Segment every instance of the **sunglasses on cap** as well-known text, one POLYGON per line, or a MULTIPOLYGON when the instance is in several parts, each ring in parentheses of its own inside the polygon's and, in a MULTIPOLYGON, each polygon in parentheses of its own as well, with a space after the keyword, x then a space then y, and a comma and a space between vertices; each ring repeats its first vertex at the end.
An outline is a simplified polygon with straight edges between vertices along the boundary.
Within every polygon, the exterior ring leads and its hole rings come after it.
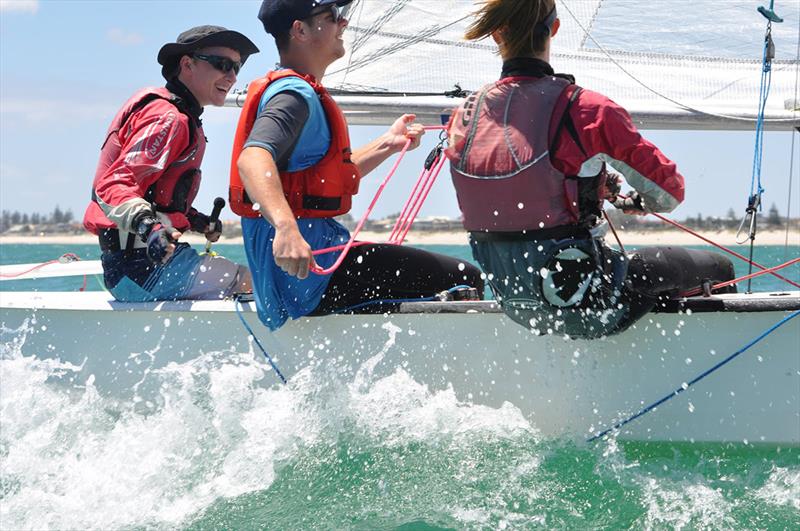
POLYGON ((305 20, 307 20, 321 14, 331 13, 334 23, 338 23, 342 18, 346 18, 352 4, 348 4, 344 6, 340 6, 334 3, 324 7, 316 12, 311 12, 305 20))
POLYGON ((224 73, 228 73, 232 70, 237 76, 242 66, 242 62, 234 61, 227 57, 222 56, 201 54, 195 53, 190 56, 194 58, 206 62, 216 69, 224 73))

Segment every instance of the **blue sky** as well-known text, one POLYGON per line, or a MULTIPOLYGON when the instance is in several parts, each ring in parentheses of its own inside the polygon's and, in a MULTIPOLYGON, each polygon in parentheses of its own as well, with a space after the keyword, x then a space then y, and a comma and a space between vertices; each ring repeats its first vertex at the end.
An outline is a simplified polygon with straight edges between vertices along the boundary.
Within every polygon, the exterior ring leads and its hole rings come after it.
MULTIPOLYGON (((139 0, 0 0, 0 209, 47 213, 57 205, 81 217, 88 200, 99 149, 109 122, 120 105, 139 87, 163 84, 156 58, 158 49, 189 27, 202 24, 218 24, 247 34, 263 51, 250 59, 239 75, 239 89, 274 66, 277 56, 272 39, 265 34, 256 16, 261 0, 175 0, 171 1, 139 0)), ((741 216, 750 190, 754 132, 642 131, 674 161, 687 179, 687 200, 671 215, 679 220, 689 216, 725 216, 731 207, 741 216)), ((236 109, 207 107, 203 120, 209 143, 203 167, 204 180, 195 206, 208 212, 215 196, 226 197, 230 151, 237 115, 236 109)), ((787 132, 766 133, 762 174, 766 208, 775 203, 784 216, 787 208, 792 134, 787 132)), ((373 218, 399 211, 419 171, 421 162, 434 142, 434 135, 428 135, 426 146, 409 155, 375 209, 373 218)), ((443 172, 420 215, 458 216, 458 209, 448 175, 443 172)), ((364 179, 352 213, 360 217, 388 168, 386 164, 364 179)), ((361 145, 383 131, 382 127, 352 127, 352 144, 361 145)), ((791 216, 798 217, 798 156, 800 145, 795 141, 794 187, 791 216)), ((488 82, 497 72, 486 72, 488 82)), ((227 208, 223 218, 234 217, 227 208)))

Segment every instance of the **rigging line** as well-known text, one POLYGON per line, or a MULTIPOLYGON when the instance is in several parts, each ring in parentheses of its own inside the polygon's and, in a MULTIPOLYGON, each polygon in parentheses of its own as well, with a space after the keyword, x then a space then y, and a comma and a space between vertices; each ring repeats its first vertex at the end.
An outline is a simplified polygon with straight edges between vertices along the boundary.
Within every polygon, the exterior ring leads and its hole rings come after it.
MULTIPOLYGON (((648 214, 653 216, 686 232, 713 246, 726 252, 762 270, 766 270, 768 268, 755 262, 736 252, 707 238, 685 226, 658 213, 654 212, 648 212, 648 214)), ((790 284, 795 287, 800 288, 800 284, 773 272, 772 275, 790 284)), ((621 198, 626 196, 620 194, 621 198)))
MULTIPOLYGON (((602 6, 603 0, 598 0, 594 12, 590 17, 588 26, 590 31, 593 26, 595 21, 602 6)), ((579 48, 583 48, 586 44, 586 40, 588 37, 588 33, 585 33, 583 38, 580 43, 579 48)), ((565 0, 562 0, 561 3, 566 4, 565 0)))
POLYGON ((23 271, 9 274, 0 273, 0 278, 13 279, 22 276, 49 265, 59 263, 64 264, 82 260, 75 253, 65 253, 58 258, 43 262, 35 265, 23 271))
POLYGON ((354 51, 359 48, 368 40, 373 36, 393 18, 401 11, 402 11, 408 2, 408 0, 398 3, 394 3, 367 28, 363 33, 359 33, 353 43, 354 51))
POLYGON ((683 384, 667 395, 645 407, 635 414, 630 416, 622 421, 616 423, 611 427, 604 430, 587 439, 587 442, 592 442, 603 437, 608 434, 641 417, 689 388, 731 361, 787 322, 800 314, 800 310, 797 310, 769 328, 757 337, 735 352, 709 369, 705 371, 687 383, 683 384))
MULTIPOLYGON (((331 273, 339 267, 345 258, 366 221, 381 194, 389 181, 396 171, 400 163, 410 147, 412 139, 408 138, 398 157, 376 192, 365 213, 359 222, 339 255, 333 265, 327 268, 323 268, 319 266, 313 266, 309 268, 310 272, 320 275, 326 275, 331 273)), ((323 254, 323 252, 329 252, 327 249, 317 250, 317 254, 323 254)))
MULTIPOLYGON (((576 16, 570 9, 568 5, 562 1, 561 3, 579 27, 586 35, 608 58, 616 66, 625 74, 638 84, 655 95, 676 105, 685 110, 693 112, 698 114, 737 121, 750 122, 757 121, 753 119, 703 111, 684 104, 650 87, 631 73, 617 61, 613 58, 610 52, 594 38, 592 34, 583 26, 576 16)), ((772 119, 765 121, 769 123, 781 123, 794 121, 791 119, 772 119)))
MULTIPOLYGON (((792 136, 790 150, 790 157, 789 174, 787 196, 786 225, 784 251, 784 261, 788 256, 788 252, 791 214, 791 202, 793 179, 794 174, 793 169, 795 157, 794 145, 798 132, 796 127, 792 132, 792 136)), ((796 52, 796 57, 794 101, 792 106, 794 118, 796 118, 798 109, 800 109, 800 95, 798 91, 800 79, 800 24, 798 24, 798 34, 796 52)), ((798 4, 798 14, 800 19, 800 4, 798 4)))
MULTIPOLYGON (((353 69, 360 68, 370 63, 376 58, 382 58, 420 42, 426 42, 430 36, 435 35, 446 29, 471 17, 471 13, 466 15, 443 26, 433 26, 423 33, 419 33, 414 37, 406 39, 393 45, 382 48, 367 57, 362 58, 354 63, 349 63, 346 68, 342 68, 327 73, 326 75, 330 76, 341 72, 346 69, 348 73, 353 69)), ((403 36, 401 35, 396 35, 398 40, 403 36)), ((358 29, 354 28, 353 31, 358 33, 358 29)))
MULTIPOLYGON (((735 284, 739 282, 774 272, 785 268, 800 262, 800 256, 777 266, 776 266, 740 277, 710 286, 710 291, 712 291, 735 284)), ((692 289, 684 293, 680 293, 678 297, 690 297, 701 294, 703 291, 703 287, 692 289)))
POLYGON ((273 360, 269 355, 261 344, 257 337, 242 315, 240 308, 240 296, 234 296, 234 308, 241 322, 246 330, 253 339, 272 368, 279 377, 283 384, 287 384, 287 381, 273 360))

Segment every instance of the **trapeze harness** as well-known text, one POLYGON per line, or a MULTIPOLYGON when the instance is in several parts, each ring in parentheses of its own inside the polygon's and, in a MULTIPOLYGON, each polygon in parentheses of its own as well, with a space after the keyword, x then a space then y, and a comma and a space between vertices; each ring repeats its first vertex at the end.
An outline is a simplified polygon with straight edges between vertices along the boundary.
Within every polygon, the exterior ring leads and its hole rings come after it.
POLYGON ((280 178, 286 199, 295 217, 326 218, 348 213, 351 208, 352 196, 358 192, 361 175, 356 165, 352 162, 349 135, 344 115, 325 88, 310 75, 302 75, 290 69, 271 72, 249 84, 245 101, 236 130, 231 165, 229 195, 231 209, 237 214, 244 217, 257 217, 261 214, 247 195, 239 174, 237 162, 254 124, 262 96, 271 83, 290 76, 301 78, 308 83, 319 97, 331 131, 331 142, 328 151, 318 163, 306 169, 295 171, 280 171, 280 178))
POLYGON ((465 227, 475 241, 558 241, 545 267, 549 274, 543 274, 540 288, 545 300, 556 307, 580 307, 587 301, 590 285, 596 273, 605 274, 601 242, 591 237, 590 231, 601 212, 602 199, 599 191, 604 189, 606 174, 603 170, 596 177, 580 177, 564 174, 552 166, 550 155, 555 152, 562 128, 566 128, 574 141, 583 150, 568 110, 582 89, 569 80, 555 76, 542 77, 514 76, 502 79, 483 88, 469 97, 451 117, 449 128, 451 173, 465 227), (568 97, 568 102, 554 135, 552 144, 548 146, 548 130, 556 104, 563 97, 568 97))
MULTIPOLYGON (((189 141, 188 146, 175 161, 163 171, 161 175, 145 192, 144 199, 151 203, 157 212, 187 214, 197 194, 201 179, 200 165, 205 151, 206 140, 199 120, 186 109, 182 99, 165 88, 147 88, 134 95, 120 111, 112 122, 103 145, 92 191, 92 201, 97 203, 96 185, 108 169, 123 153, 122 147, 130 131, 125 130, 126 123, 132 115, 156 99, 163 99, 168 101, 189 118, 189 141)), ((119 238, 116 226, 100 211, 93 221, 95 225, 101 227, 101 247, 105 241, 110 247, 118 246, 119 238)), ((172 139, 167 136, 171 128, 165 123, 162 128, 164 134, 150 137, 140 150, 147 151, 146 155, 155 162, 167 143, 172 139)), ((134 233, 129 233, 127 249, 132 248, 135 237, 134 233)), ((188 226, 174 226, 178 230, 185 230, 188 226)), ((160 120, 168 120, 170 115, 166 114, 160 120)))

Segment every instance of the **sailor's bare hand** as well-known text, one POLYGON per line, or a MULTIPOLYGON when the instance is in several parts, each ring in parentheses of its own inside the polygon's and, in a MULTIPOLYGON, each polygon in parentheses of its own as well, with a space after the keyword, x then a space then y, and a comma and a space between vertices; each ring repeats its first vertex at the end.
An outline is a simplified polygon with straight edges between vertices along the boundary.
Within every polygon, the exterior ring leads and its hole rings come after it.
POLYGON ((404 114, 394 122, 388 131, 389 142, 392 148, 399 151, 404 147, 408 139, 412 139, 408 150, 413 150, 419 146, 422 135, 425 133, 423 125, 418 123, 414 123, 416 116, 413 114, 404 114))
POLYGON ((276 265, 288 274, 301 279, 307 278, 309 272, 309 268, 316 265, 311 248, 302 236, 297 228, 289 228, 282 230, 276 230, 275 239, 273 243, 273 254, 276 265))

